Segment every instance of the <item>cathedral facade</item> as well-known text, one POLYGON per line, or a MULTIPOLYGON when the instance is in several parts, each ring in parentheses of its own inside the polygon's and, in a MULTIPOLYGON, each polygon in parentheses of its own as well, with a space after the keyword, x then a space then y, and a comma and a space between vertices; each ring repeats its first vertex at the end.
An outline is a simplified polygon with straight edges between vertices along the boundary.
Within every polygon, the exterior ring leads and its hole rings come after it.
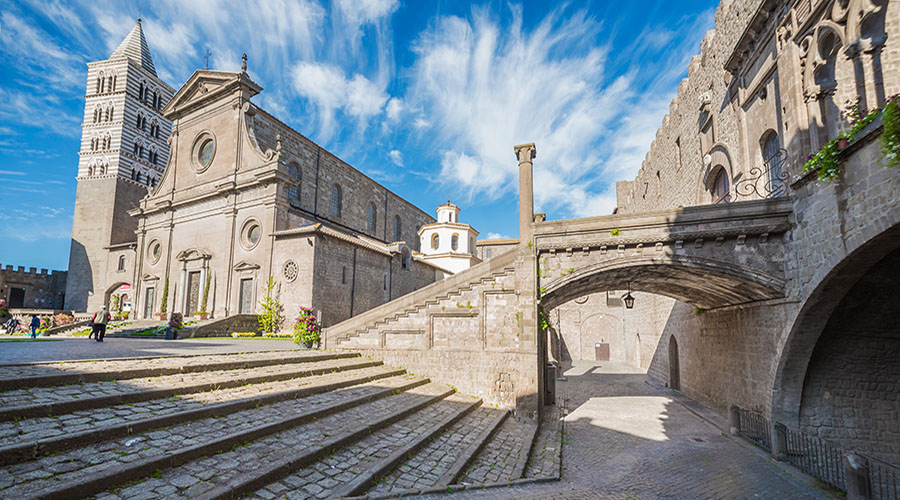
POLYGON ((443 270, 423 260, 418 251, 418 229, 435 219, 344 162, 250 101, 263 88, 246 73, 246 60, 240 73, 198 69, 176 94, 156 77, 139 22, 109 60, 89 65, 89 84, 66 303, 73 310, 93 310, 108 302, 113 293, 127 298, 132 318, 151 319, 164 312, 216 317, 255 313, 270 277, 289 318, 302 306, 320 311, 323 324, 330 325, 428 284, 443 276, 443 270), (93 152, 93 137, 110 133, 111 153, 93 152), (110 107, 109 127, 95 126, 93 111, 99 105, 102 120, 110 107), (101 82, 96 97, 93 93, 95 80, 101 82), (119 93, 106 97, 109 88, 119 93))

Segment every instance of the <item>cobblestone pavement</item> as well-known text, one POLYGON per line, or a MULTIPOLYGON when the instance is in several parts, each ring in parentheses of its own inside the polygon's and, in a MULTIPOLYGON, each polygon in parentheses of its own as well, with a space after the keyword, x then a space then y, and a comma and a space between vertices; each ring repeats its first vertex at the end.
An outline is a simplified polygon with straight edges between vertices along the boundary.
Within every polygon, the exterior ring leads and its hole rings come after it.
MULTIPOLYGON (((334 495, 334 490, 346 485, 371 470, 381 461, 422 435, 434 425, 470 407, 477 401, 473 398, 456 394, 435 403, 338 451, 331 456, 257 491, 250 498, 268 500, 295 490, 301 498, 306 495, 322 498, 334 495)), ((425 476, 434 481, 438 476, 425 476)))
POLYGON ((31 364, 0 365, 0 379, 19 379, 31 377, 86 374, 101 374, 121 372, 135 369, 148 370, 174 370, 189 371, 193 368, 220 363, 242 363, 271 361, 273 364, 282 360, 299 359, 322 356, 322 351, 271 351, 236 353, 225 355, 191 355, 144 358, 110 359, 104 360, 39 362, 31 364))
POLYGON ((822 499, 833 498, 814 486, 808 479, 758 454, 749 447, 724 435, 720 429, 699 418, 676 401, 671 392, 655 388, 646 383, 646 374, 622 364, 608 363, 593 364, 580 362, 566 372, 567 381, 557 383, 557 401, 568 400, 569 413, 566 418, 561 481, 541 484, 458 492, 453 495, 433 495, 416 498, 536 499, 647 499, 822 499))
POLYGON ((227 337, 172 340, 153 339, 111 338, 101 343, 82 337, 78 338, 64 338, 59 341, 49 342, 5 342, 0 347, 0 365, 23 363, 68 360, 106 359, 111 358, 183 355, 190 354, 210 354, 233 353, 280 350, 302 352, 292 341, 278 340, 257 340, 235 339, 227 337))
POLYGON ((211 384, 241 383, 255 378, 285 376, 293 374, 300 376, 311 369, 337 370, 371 362, 360 358, 345 358, 320 362, 263 366, 257 368, 221 370, 120 380, 113 380, 52 387, 38 387, 0 392, 0 407, 7 409, 14 407, 46 405, 61 402, 68 402, 74 399, 82 400, 112 396, 119 396, 160 389, 165 390, 177 390, 183 393, 191 393, 203 390, 211 384))
POLYGON ((68 435, 99 427, 107 427, 127 423, 131 425, 138 421, 179 412, 204 408, 212 404, 237 401, 262 395, 278 393, 336 383, 351 379, 362 379, 393 371, 383 366, 379 366, 346 372, 330 373, 324 375, 294 378, 288 380, 245 385, 228 389, 189 394, 179 394, 166 398, 134 403, 128 403, 102 408, 77 411, 59 416, 30 418, 0 422, 0 447, 57 436, 68 435))
POLYGON ((392 490, 401 489, 422 489, 434 486, 445 473, 450 470, 461 456, 503 411, 487 407, 482 407, 475 410, 456 423, 396 469, 383 477, 370 489, 369 494, 385 494, 392 490))
MULTIPOLYGON (((359 406, 282 432, 276 435, 254 441, 244 446, 207 458, 192 461, 176 468, 164 471, 159 476, 122 490, 114 489, 97 496, 97 500, 128 499, 137 492, 142 492, 148 498, 191 499, 218 486, 224 486, 246 474, 255 474, 262 464, 270 464, 286 457, 296 456, 331 441, 341 433, 349 433, 371 422, 399 413, 404 409, 421 403, 447 391, 447 387, 430 383, 405 392, 359 406), (177 491, 171 492, 173 486, 177 491)), ((310 497, 304 493, 301 498, 310 497)))
POLYGON ((520 478, 516 471, 522 471, 531 444, 528 440, 534 433, 534 424, 523 423, 509 417, 501 426, 493 438, 486 446, 465 472, 458 483, 465 484, 482 484, 486 482, 508 481, 520 478))
MULTIPOLYGON (((0 498, 19 498, 43 489, 70 482, 78 482, 102 473, 110 468, 123 466, 138 460, 174 452, 183 448, 211 442, 237 432, 256 428, 261 423, 276 422, 285 416, 306 413, 328 406, 365 397, 386 388, 398 387, 409 383, 415 377, 404 375, 303 398, 276 403, 219 417, 206 418, 167 428, 94 444, 66 452, 55 454, 21 464, 0 469, 0 498)), ((213 460, 218 468, 230 468, 231 461, 224 458, 224 454, 216 456, 213 460)), ((168 474, 179 478, 185 469, 177 468, 168 474)), ((271 437, 253 444, 264 442, 278 443, 279 439, 271 437)), ((357 419, 364 420, 366 416, 358 414, 357 419)), ((363 404, 367 407, 378 402, 363 404)), ((317 429, 320 434, 324 433, 324 429, 317 429)))

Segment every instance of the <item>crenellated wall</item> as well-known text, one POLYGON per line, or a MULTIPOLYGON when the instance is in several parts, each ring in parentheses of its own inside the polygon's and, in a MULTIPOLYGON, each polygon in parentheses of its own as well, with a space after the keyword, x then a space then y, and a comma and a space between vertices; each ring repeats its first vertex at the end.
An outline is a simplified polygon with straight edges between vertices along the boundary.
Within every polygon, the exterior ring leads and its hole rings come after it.
POLYGON ((5 300, 8 306, 12 308, 45 309, 62 309, 66 289, 67 271, 50 271, 46 269, 26 268, 20 266, 15 268, 11 265, 0 266, 0 299, 5 300), (21 296, 21 304, 17 301, 21 296))

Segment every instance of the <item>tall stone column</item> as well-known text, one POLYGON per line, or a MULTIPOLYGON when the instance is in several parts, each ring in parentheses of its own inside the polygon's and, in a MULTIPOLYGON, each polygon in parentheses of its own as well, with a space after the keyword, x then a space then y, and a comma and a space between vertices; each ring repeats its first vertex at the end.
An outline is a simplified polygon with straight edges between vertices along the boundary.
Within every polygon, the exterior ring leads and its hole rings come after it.
POLYGON ((536 148, 534 143, 519 145, 513 147, 519 164, 519 221, 520 225, 519 238, 520 245, 528 245, 532 239, 531 225, 533 222, 534 213, 533 200, 533 160, 536 156, 536 148))

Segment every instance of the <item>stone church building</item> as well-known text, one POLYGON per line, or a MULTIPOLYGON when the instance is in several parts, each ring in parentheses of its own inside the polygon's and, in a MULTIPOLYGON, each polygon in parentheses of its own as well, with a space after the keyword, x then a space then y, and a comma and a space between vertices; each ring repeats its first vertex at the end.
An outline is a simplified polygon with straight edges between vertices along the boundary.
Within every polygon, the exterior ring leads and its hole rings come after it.
POLYGON ((246 58, 240 73, 197 70, 177 93, 157 78, 139 21, 109 60, 89 64, 88 88, 66 301, 66 308, 91 311, 108 302, 111 294, 127 294, 134 318, 152 318, 162 310, 194 316, 203 311, 214 317, 256 312, 265 281, 272 276, 289 319, 301 305, 321 311, 323 324, 332 324, 442 278, 444 270, 425 261, 418 252, 419 228, 436 220, 250 102, 262 89, 246 72, 246 58))

